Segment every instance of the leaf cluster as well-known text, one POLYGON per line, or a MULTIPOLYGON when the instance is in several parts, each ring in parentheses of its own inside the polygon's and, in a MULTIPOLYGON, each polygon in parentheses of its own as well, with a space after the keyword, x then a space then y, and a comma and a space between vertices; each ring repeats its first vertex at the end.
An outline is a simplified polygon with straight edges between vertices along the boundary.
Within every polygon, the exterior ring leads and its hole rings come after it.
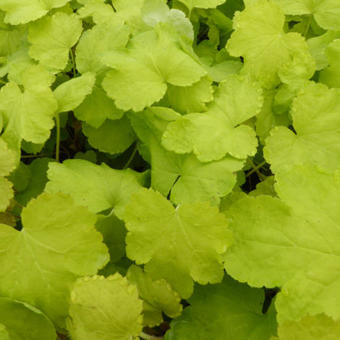
POLYGON ((340 1, 333 0, 0 0, 0 340, 130 340, 134 339, 195 340, 303 340, 312 339, 337 340, 340 336, 340 1))

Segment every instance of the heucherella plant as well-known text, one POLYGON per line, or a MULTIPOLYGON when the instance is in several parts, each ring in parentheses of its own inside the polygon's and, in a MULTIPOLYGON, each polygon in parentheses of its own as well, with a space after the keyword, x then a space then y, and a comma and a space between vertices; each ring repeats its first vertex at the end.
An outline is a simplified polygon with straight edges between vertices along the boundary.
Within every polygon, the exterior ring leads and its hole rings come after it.
POLYGON ((0 0, 0 340, 19 340, 337 340, 340 336, 340 0, 0 0))

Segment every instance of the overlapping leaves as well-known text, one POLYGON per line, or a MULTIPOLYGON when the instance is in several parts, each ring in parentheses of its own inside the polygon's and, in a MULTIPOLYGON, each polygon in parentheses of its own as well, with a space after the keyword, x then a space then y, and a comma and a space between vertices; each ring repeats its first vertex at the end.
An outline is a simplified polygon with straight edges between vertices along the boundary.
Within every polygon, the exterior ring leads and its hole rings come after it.
POLYGON ((123 217, 128 231, 126 240, 128 257, 134 260, 139 264, 146 264, 145 268, 153 277, 166 279, 184 298, 191 295, 193 288, 193 280, 205 284, 209 282, 220 282, 223 276, 222 257, 231 242, 231 235, 228 229, 226 220, 222 214, 215 208, 206 203, 184 204, 175 209, 162 195, 151 190, 143 189, 133 195, 123 217))
POLYGON ((68 308, 69 287, 76 278, 85 275, 95 274, 97 270, 104 266, 108 260, 107 250, 102 241, 101 235, 95 230, 94 225, 96 220, 95 215, 91 213, 85 208, 76 206, 69 197, 61 194, 52 195, 44 194, 35 199, 30 201, 27 207, 23 209, 22 215, 23 231, 18 231, 7 225, 0 225, 1 241, 0 247, 1 251, 0 261, 1 265, 0 278, 0 294, 18 300, 24 301, 37 307, 47 314, 59 327, 63 327, 68 308))
POLYGON ((205 69, 188 53, 176 43, 171 35, 164 30, 161 29, 157 30, 144 32, 137 35, 130 41, 125 51, 113 51, 106 54, 103 59, 104 64, 113 69, 107 73, 103 82, 103 86, 107 93, 115 102, 118 108, 125 110, 129 110, 140 111, 158 101, 165 95, 167 88, 167 84, 178 86, 189 86, 200 80, 206 73, 205 69), (170 60, 168 57, 169 54, 173 56, 170 60))
POLYGON ((338 211, 335 207, 339 205, 340 178, 338 173, 327 173, 314 167, 302 166, 293 168, 286 172, 277 174, 276 178, 277 182, 276 189, 280 199, 267 196, 247 197, 236 202, 231 208, 229 213, 233 222, 231 226, 235 236, 235 244, 226 257, 226 269, 232 276, 241 281, 247 281, 251 286, 283 287, 276 301, 279 320, 297 320, 307 314, 313 315, 323 313, 336 319, 340 317, 337 306, 339 299, 339 279, 338 275, 340 263, 339 258, 339 220, 338 211))
POLYGON ((56 338, 55 327, 64 334, 68 330, 71 339, 133 339, 149 337, 145 332, 171 319, 171 328, 164 337, 168 340, 206 339, 337 339, 339 331, 339 257, 340 127, 339 56, 340 4, 334 0, 135 0, 38 0, 1 0, 0 9, 0 224, 0 335, 4 339, 56 338), (277 288, 266 292, 266 300, 260 287, 277 288), (279 290, 270 307, 270 295, 279 290), (257 288, 234 281, 231 277, 257 288))

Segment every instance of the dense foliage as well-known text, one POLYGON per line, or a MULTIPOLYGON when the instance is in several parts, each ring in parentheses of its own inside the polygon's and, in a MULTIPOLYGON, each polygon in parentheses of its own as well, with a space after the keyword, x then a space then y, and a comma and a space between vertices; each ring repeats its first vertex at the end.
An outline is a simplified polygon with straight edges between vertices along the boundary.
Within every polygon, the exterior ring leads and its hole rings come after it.
POLYGON ((340 339, 340 0, 0 0, 0 340, 114 340, 151 339, 180 340, 279 340, 340 339))

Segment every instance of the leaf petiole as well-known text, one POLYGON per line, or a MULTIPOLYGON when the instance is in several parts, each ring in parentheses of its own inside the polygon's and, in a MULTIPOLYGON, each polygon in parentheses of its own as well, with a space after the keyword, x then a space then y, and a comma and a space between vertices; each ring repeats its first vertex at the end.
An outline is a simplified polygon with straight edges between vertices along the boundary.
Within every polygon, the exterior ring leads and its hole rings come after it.
POLYGON ((124 169, 128 168, 133 160, 137 152, 137 144, 136 144, 129 158, 123 168, 124 169))
POLYGON ((61 161, 60 160, 60 120, 59 113, 57 113, 55 118, 56 122, 56 155, 55 157, 57 162, 61 161))
POLYGON ((139 336, 140 336, 141 339, 148 340, 163 340, 163 337, 158 337, 147 334, 143 332, 141 332, 139 336))
POLYGON ((260 179, 264 179, 266 176, 262 174, 259 170, 261 168, 266 164, 266 161, 264 161, 257 165, 254 164, 253 161, 250 161, 251 165, 252 165, 253 169, 249 171, 246 175, 246 177, 248 177, 254 173, 255 172, 256 172, 260 179))
POLYGON ((73 77, 76 77, 76 66, 74 53, 71 47, 70 51, 70 55, 72 64, 73 77))

